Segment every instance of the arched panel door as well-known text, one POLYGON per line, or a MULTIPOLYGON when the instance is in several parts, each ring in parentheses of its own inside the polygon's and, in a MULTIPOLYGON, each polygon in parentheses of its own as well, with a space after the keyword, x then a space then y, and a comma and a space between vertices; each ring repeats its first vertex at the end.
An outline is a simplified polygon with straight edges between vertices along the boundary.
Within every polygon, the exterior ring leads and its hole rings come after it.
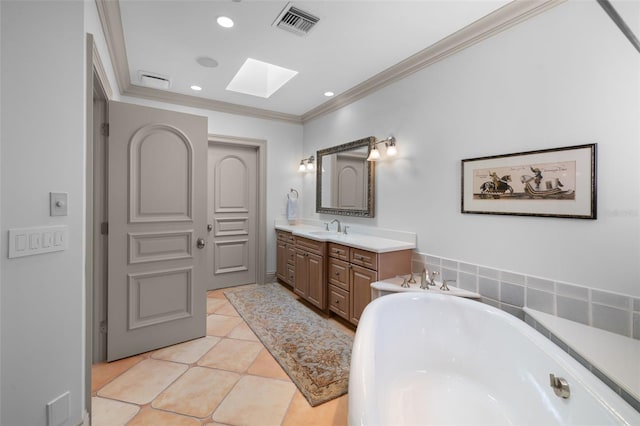
POLYGON ((209 215, 212 225, 210 236, 211 246, 209 263, 209 290, 244 284, 255 283, 257 279, 256 259, 257 239, 257 186, 258 155, 256 147, 212 142, 209 146, 209 215))
POLYGON ((336 186, 333 191, 335 195, 334 205, 339 208, 354 209, 364 209, 366 205, 366 167, 365 169, 366 159, 362 158, 355 158, 351 156, 338 155, 336 162, 335 173, 336 178, 334 180, 336 186))
POLYGON ((116 102, 109 102, 108 211, 109 228, 108 243, 108 260, 107 359, 111 361, 206 335, 206 250, 202 245, 206 237, 206 180, 207 118, 116 102))

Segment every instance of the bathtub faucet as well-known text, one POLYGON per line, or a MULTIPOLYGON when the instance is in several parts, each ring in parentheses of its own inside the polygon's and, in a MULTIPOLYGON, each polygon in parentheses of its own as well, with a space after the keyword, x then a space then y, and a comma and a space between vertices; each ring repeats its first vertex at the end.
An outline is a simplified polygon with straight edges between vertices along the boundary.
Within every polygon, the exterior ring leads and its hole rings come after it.
POLYGON ((429 273, 425 266, 421 274, 421 283, 420 288, 424 290, 429 288, 429 284, 428 279, 429 273))
POLYGON ((440 288, 440 290, 446 291, 450 291, 449 287, 448 287, 447 283, 451 282, 455 283, 457 281, 453 280, 447 280, 443 279, 442 284, 442 285, 440 288))
POLYGON ((429 283, 430 286, 436 286, 435 278, 441 274, 437 271, 432 271, 431 273, 431 277, 429 283))

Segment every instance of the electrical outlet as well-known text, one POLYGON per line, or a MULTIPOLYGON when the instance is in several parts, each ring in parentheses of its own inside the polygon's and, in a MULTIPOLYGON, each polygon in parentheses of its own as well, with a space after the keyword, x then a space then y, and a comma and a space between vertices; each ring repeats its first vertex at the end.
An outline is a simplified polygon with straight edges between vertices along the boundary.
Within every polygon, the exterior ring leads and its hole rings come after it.
POLYGON ((67 391, 53 400, 47 404, 47 426, 58 426, 64 424, 69 418, 69 411, 70 393, 71 392, 67 391))

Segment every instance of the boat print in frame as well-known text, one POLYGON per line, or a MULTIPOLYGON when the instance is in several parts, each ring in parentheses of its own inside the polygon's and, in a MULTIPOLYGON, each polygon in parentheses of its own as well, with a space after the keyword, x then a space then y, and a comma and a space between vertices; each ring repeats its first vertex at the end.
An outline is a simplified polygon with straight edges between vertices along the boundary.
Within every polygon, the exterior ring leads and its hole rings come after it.
POLYGON ((596 219, 596 158, 597 144, 582 145, 468 159, 462 160, 462 186, 461 213, 517 215, 591 219, 596 219))

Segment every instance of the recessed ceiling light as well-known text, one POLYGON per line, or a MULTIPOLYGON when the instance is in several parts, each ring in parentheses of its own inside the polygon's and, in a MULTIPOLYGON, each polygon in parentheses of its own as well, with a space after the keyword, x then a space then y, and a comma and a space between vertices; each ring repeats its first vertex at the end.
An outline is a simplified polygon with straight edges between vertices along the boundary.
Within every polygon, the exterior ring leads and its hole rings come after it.
POLYGON ((326 91, 328 92, 324 92, 324 96, 329 97, 330 97, 334 96, 334 92, 330 91, 326 91))
POLYGON ((202 87, 195 85, 190 86, 191 89, 195 91, 201 91, 202 89, 202 87))
POLYGON ((217 18, 217 24, 225 28, 230 28, 234 26, 234 21, 230 18, 225 16, 221 16, 217 18))
POLYGON ((248 58, 226 88, 228 90, 260 97, 264 98, 268 98, 285 84, 299 72, 250 58, 248 58))
POLYGON ((203 57, 205 56, 196 58, 196 62, 201 65, 201 66, 210 68, 214 68, 218 66, 218 62, 214 59, 209 57, 203 57))

